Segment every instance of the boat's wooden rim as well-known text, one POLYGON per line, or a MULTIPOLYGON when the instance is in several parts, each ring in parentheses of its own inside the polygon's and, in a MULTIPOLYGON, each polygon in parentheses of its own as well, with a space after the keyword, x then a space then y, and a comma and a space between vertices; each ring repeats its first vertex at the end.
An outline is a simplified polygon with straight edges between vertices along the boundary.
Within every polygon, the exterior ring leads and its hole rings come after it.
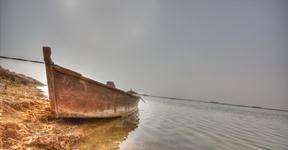
POLYGON ((81 74, 66 68, 60 66, 53 63, 54 64, 49 64, 47 65, 52 65, 55 70, 61 73, 62 73, 73 76, 77 78, 81 79, 94 84, 97 84, 103 87, 108 88, 115 91, 123 93, 136 98, 140 98, 139 97, 128 93, 119 89, 108 86, 102 83, 91 79, 86 77, 81 74))
MULTIPOLYGON (((47 81, 50 77, 51 83, 52 84, 54 84, 53 78, 54 74, 53 75, 53 70, 55 70, 61 73, 72 76, 85 81, 110 89, 114 91, 122 93, 135 98, 140 98, 140 97, 126 92, 116 88, 108 86, 108 85, 102 83, 91 79, 83 76, 81 74, 66 68, 60 66, 55 64, 52 60, 51 57, 51 48, 49 47, 44 46, 43 49, 43 54, 44 60, 46 67, 46 72, 51 72, 47 74, 47 81)), ((51 90, 48 91, 51 92, 55 94, 53 91, 54 87, 54 85, 51 85, 51 90)), ((53 99, 55 99, 54 97, 53 99)))

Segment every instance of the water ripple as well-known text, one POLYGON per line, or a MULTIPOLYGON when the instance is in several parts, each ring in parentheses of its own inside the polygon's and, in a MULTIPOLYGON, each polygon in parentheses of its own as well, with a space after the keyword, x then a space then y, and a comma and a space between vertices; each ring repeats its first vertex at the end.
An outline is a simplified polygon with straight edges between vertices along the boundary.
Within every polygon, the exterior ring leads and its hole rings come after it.
POLYGON ((288 146, 287 142, 288 136, 288 113, 275 111, 249 108, 242 108, 209 104, 185 102, 176 102, 158 99, 152 99, 140 104, 140 122, 138 128, 131 132, 126 140, 120 144, 120 149, 189 149, 234 150, 272 150, 288 150, 288 146))

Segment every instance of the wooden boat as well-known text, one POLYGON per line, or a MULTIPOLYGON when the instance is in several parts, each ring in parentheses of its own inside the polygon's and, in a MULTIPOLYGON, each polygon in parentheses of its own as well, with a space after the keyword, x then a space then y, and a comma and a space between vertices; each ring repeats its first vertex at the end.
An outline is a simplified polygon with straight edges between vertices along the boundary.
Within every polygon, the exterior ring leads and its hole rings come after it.
POLYGON ((53 62, 51 59, 51 51, 50 47, 43 47, 43 54, 45 63, 47 79, 48 90, 51 109, 56 118, 106 118, 124 116, 128 115, 133 112, 138 110, 138 103, 140 97, 135 95, 135 93, 131 92, 125 92, 115 87, 114 83, 110 81, 105 84, 101 83, 85 77, 78 73, 55 64, 53 62))

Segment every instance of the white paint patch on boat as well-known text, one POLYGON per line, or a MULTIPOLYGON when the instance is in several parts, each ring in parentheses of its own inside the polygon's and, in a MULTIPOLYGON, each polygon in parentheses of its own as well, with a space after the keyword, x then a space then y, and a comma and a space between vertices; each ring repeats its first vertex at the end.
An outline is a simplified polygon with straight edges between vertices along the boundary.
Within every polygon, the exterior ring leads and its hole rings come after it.
POLYGON ((40 89, 45 96, 48 97, 48 86, 39 86, 36 88, 40 89))

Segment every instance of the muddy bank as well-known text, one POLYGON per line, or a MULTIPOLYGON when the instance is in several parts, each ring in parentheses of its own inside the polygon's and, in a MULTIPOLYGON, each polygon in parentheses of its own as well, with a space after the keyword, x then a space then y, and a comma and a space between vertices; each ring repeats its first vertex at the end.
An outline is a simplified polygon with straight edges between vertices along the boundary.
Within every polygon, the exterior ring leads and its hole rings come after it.
POLYGON ((49 103, 47 99, 37 87, 43 84, 29 77, 11 72, 1 67, 0 68, 0 139, 0 149, 22 149, 26 148, 35 149, 67 149, 76 148, 75 146, 81 137, 83 137, 83 132, 79 127, 70 121, 53 118, 50 112, 49 103))

